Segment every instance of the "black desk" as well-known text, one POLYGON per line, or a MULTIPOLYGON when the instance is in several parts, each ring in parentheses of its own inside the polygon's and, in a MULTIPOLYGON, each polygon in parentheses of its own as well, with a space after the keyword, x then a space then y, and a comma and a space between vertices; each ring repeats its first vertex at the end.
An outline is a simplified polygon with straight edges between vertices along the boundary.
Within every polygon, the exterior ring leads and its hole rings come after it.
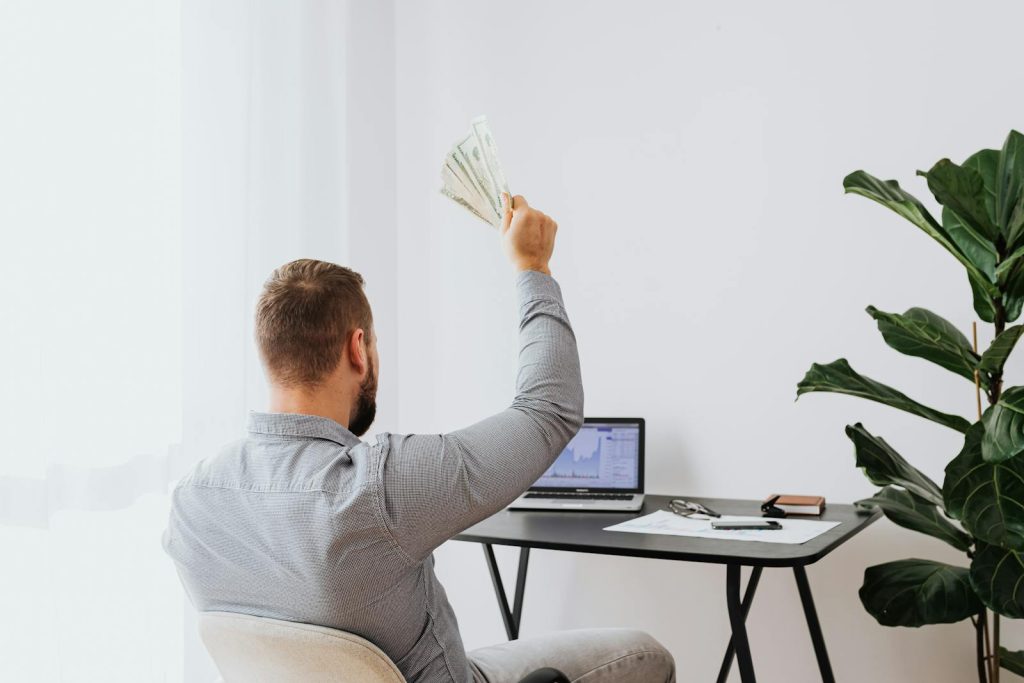
MULTIPOLYGON (((455 540, 482 543, 508 638, 517 639, 520 625, 530 548, 722 564, 726 565, 726 598, 732 633, 718 677, 720 683, 726 680, 735 653, 743 683, 755 681, 745 622, 763 567, 791 567, 794 574, 823 681, 832 683, 834 679, 804 566, 816 562, 878 518, 880 511, 864 512, 851 505, 829 505, 820 520, 841 522, 838 526, 802 545, 717 540, 664 535, 606 532, 605 527, 665 508, 670 496, 646 495, 644 509, 638 513, 623 513, 524 511, 502 511, 456 536, 455 540), (521 547, 513 603, 510 609, 493 551, 493 544, 521 547), (741 597, 741 566, 752 566, 751 574, 741 597)), ((688 500, 699 501, 721 514, 760 515, 759 501, 683 497, 688 500)))

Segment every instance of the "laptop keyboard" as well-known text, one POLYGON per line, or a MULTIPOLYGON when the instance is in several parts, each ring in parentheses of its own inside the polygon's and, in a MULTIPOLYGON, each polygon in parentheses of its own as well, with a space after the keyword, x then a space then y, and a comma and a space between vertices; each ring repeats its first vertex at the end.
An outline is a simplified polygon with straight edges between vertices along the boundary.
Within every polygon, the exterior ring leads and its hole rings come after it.
POLYGON ((539 498, 546 499, 562 499, 585 500, 631 500, 634 494, 600 493, 575 493, 571 492, 555 493, 550 493, 534 492, 523 495, 525 499, 539 498))

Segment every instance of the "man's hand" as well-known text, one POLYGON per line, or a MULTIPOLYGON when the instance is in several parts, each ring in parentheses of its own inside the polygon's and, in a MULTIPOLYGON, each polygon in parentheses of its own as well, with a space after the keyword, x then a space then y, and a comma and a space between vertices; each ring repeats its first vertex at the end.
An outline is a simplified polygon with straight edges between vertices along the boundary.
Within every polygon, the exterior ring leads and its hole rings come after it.
POLYGON ((521 271, 534 270, 550 275, 548 264, 553 252, 557 223, 545 214, 529 206, 524 197, 516 195, 513 199, 506 192, 502 196, 504 213, 501 231, 504 248, 516 269, 521 271))

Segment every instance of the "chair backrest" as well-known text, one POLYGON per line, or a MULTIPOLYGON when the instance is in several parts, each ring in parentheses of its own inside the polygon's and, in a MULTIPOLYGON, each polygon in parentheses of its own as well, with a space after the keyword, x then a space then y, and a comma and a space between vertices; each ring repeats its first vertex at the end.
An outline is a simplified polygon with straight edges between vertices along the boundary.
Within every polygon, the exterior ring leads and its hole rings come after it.
POLYGON ((299 623, 227 612, 202 612, 199 616, 199 630, 202 639, 226 683, 327 683, 405 683, 405 679, 394 664, 381 650, 365 639, 339 630, 299 623))

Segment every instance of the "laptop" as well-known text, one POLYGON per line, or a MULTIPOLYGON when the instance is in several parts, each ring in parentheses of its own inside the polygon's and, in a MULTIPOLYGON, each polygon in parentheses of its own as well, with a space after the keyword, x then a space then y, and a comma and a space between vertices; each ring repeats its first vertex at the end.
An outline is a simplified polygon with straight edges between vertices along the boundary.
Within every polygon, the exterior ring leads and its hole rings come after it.
POLYGON ((529 490, 510 505, 509 509, 592 511, 639 511, 643 505, 645 423, 643 418, 585 418, 583 426, 550 467, 529 490))

